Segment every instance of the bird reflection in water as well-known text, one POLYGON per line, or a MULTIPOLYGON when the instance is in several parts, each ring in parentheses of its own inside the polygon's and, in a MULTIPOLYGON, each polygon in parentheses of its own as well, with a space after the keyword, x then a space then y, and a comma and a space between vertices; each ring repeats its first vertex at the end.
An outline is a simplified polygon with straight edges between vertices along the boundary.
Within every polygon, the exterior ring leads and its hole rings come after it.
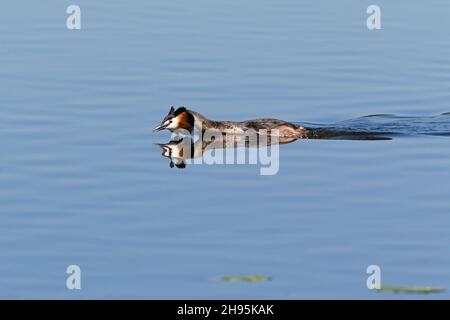
POLYGON ((162 150, 162 156, 170 160, 170 167, 184 169, 189 164, 196 164, 200 163, 213 164, 257 164, 259 162, 267 165, 279 160, 279 152, 278 145, 290 143, 298 139, 290 137, 252 134, 234 134, 230 134, 224 135, 219 133, 206 138, 196 140, 190 136, 175 136, 167 143, 156 143, 162 150))

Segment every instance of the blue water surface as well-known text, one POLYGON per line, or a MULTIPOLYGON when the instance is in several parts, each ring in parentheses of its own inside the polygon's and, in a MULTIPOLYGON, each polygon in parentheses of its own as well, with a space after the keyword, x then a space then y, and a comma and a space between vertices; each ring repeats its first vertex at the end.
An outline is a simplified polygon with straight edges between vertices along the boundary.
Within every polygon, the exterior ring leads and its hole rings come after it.
POLYGON ((66 24, 68 1, 4 1, 0 12, 0 298, 83 299, 87 298, 190 299, 311 299, 449 298, 449 292, 427 296, 378 293, 366 289, 366 267, 373 264, 381 266, 383 283, 397 285, 426 285, 450 289, 450 137, 441 136, 406 136, 384 141, 304 140, 280 146, 280 168, 277 175, 261 176, 259 165, 193 165, 183 169, 171 168, 154 143, 169 141, 169 133, 152 133, 151 129, 161 121, 171 105, 183 105, 215 119, 238 120, 272 116, 289 121, 328 123, 371 114, 386 113, 408 116, 430 116, 450 111, 450 2, 441 0, 423 2, 376 0, 381 9, 382 30, 369 31, 366 26, 368 1, 238 0, 219 1, 105 1, 75 0, 81 8, 82 30, 67 30, 66 24), (73 263, 82 269, 82 290, 66 289, 66 268, 73 263), (271 281, 255 283, 223 282, 222 276, 245 276, 257 274, 271 276, 271 281))

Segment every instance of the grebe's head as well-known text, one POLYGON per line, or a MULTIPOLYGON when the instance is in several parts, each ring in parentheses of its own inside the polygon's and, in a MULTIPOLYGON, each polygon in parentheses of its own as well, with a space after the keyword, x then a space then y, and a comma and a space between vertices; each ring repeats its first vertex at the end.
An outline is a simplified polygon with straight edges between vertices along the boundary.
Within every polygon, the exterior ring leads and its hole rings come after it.
POLYGON ((172 106, 167 116, 163 120, 160 125, 153 129, 153 131, 160 131, 164 129, 168 129, 172 132, 176 130, 183 129, 187 130, 192 133, 194 126, 194 117, 185 107, 181 107, 176 110, 172 106))

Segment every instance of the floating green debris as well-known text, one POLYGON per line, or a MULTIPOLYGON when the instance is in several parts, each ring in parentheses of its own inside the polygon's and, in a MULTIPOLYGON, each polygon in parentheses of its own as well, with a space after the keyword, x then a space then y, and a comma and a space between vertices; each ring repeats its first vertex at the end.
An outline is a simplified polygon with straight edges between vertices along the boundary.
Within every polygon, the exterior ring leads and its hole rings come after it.
POLYGON ((264 276, 258 275, 254 275, 256 276, 225 276, 221 279, 224 281, 229 282, 253 282, 266 281, 270 281, 271 279, 271 277, 264 276))
POLYGON ((388 285, 384 286, 380 286, 382 287, 376 291, 383 292, 404 293, 414 293, 421 294, 440 293, 445 291, 445 289, 443 288, 428 287, 410 286, 393 286, 388 285))

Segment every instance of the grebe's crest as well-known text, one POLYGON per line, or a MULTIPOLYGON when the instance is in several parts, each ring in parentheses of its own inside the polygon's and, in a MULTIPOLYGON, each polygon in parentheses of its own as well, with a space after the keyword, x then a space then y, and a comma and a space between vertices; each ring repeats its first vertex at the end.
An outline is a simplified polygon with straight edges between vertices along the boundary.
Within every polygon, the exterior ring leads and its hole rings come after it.
POLYGON ((165 129, 172 131, 179 129, 183 129, 187 130, 191 132, 193 128, 194 124, 194 118, 185 107, 179 107, 176 111, 173 106, 172 106, 167 115, 163 120, 160 125, 153 129, 155 131, 159 131, 165 129))

